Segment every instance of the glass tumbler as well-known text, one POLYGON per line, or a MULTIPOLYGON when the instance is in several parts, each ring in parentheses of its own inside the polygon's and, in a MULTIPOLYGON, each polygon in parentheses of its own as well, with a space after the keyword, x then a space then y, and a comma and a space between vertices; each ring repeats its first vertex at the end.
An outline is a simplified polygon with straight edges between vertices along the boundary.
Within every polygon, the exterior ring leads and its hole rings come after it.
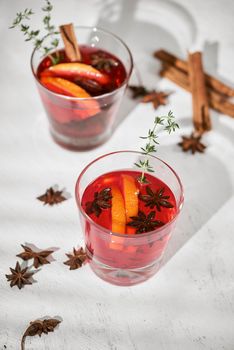
MULTIPOLYGON (((117 57, 122 63, 126 72, 126 77, 122 84, 117 89, 101 95, 88 98, 81 98, 62 95, 54 92, 43 86, 37 76, 37 70, 39 65, 43 58, 39 50, 34 50, 31 59, 31 67, 44 108, 48 118, 50 132, 55 142, 65 148, 72 150, 86 150, 91 149, 105 142, 112 134, 118 109, 131 74, 133 65, 132 56, 126 44, 119 38, 113 34, 104 30, 94 27, 87 27, 82 26, 74 28, 79 45, 85 45, 94 48, 101 49, 110 53, 117 57), (90 115, 90 117, 84 119, 84 115, 90 115)), ((61 42, 57 49, 63 48, 61 42)))
POLYGON ((154 176, 165 183, 171 190, 174 195, 176 203, 176 213, 171 221, 153 231, 139 234, 121 234, 112 232, 94 222, 86 213, 81 204, 83 194, 87 186, 100 176, 113 171, 140 171, 134 164, 144 159, 141 153, 133 151, 119 151, 101 156, 86 166, 79 176, 76 184, 75 193, 83 234, 84 232, 85 244, 90 266, 97 276, 106 281, 115 285, 126 286, 134 285, 145 281, 155 274, 158 270, 162 261, 163 255, 174 228, 183 204, 183 188, 180 180, 178 176, 172 168, 162 160, 153 156, 149 156, 149 161, 154 170, 154 176))

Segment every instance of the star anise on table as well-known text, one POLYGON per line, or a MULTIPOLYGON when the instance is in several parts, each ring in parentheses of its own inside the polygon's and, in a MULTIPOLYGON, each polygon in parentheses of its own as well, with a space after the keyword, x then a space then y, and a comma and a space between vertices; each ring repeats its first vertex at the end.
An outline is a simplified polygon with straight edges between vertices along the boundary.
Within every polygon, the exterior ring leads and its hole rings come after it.
POLYGON ((42 195, 36 198, 39 200, 45 203, 44 204, 44 205, 49 204, 47 205, 53 206, 54 204, 58 204, 68 199, 63 195, 63 191, 59 191, 52 188, 54 187, 50 187, 50 188, 46 190, 46 192, 42 195))
POLYGON ((167 200, 171 197, 169 195, 165 195, 164 192, 165 192, 165 188, 161 188, 159 189, 155 192, 148 186, 147 185, 146 190, 147 194, 139 194, 139 199, 143 201, 144 202, 146 207, 150 207, 152 209, 155 207, 159 211, 161 211, 161 207, 169 208, 173 208, 175 206, 170 202, 167 200))
POLYGON ((197 153, 195 152, 204 153, 206 147, 201 141, 202 135, 198 134, 199 135, 195 135, 193 132, 190 136, 182 136, 182 141, 179 143, 178 144, 182 149, 184 152, 191 151, 192 155, 193 154, 197 153))
POLYGON ((112 67, 117 67, 119 63, 113 58, 108 57, 106 54, 100 51, 97 52, 91 55, 91 65, 97 69, 107 71, 105 72, 110 73, 112 67))
POLYGON ((99 192, 95 192, 93 201, 89 201, 85 203, 86 209, 86 213, 89 214, 93 214, 93 213, 98 217, 99 217, 103 209, 106 209, 111 207, 111 199, 112 197, 111 192, 111 188, 105 188, 99 192))
POLYGON ((133 85, 129 85, 128 87, 132 92, 132 98, 134 99, 142 97, 141 102, 144 103, 152 103, 154 107, 154 109, 156 109, 161 105, 166 105, 168 101, 167 102, 168 97, 171 93, 172 92, 167 93, 162 91, 153 90, 149 90, 142 85, 137 86, 133 85))
POLYGON ((61 321, 57 319, 50 318, 50 319, 41 320, 37 320, 30 322, 30 324, 24 333, 21 342, 21 349, 23 350, 25 345, 25 341, 26 337, 31 336, 31 337, 34 336, 39 335, 41 338, 42 333, 47 334, 50 332, 53 332, 54 330, 61 321))
POLYGON ((22 269, 18 261, 17 262, 15 268, 16 269, 10 268, 12 274, 6 274, 7 281, 10 281, 10 287, 16 286, 20 289, 25 285, 29 285, 33 283, 30 280, 30 279, 34 273, 33 271, 29 271, 28 267, 24 267, 26 268, 22 269))
POLYGON ((87 255, 84 249, 82 247, 77 250, 74 247, 73 250, 73 254, 66 254, 66 256, 70 259, 63 263, 66 265, 70 266, 70 270, 74 270, 80 268, 86 260, 87 259, 87 255))
POLYGON ((126 225, 136 228, 136 234, 138 234, 152 231, 156 228, 164 225, 163 221, 155 220, 156 211, 152 211, 147 215, 143 212, 139 210, 138 212, 138 216, 134 216, 129 219, 133 220, 126 225))
POLYGON ((37 252, 33 251, 30 247, 23 245, 21 245, 24 250, 25 251, 21 253, 16 256, 19 257, 26 261, 33 259, 33 266, 37 269, 39 266, 47 264, 50 264, 50 261, 47 260, 47 257, 53 253, 55 251, 51 250, 44 250, 37 252))
POLYGON ((135 99, 140 97, 144 97, 146 95, 150 93, 150 91, 148 90, 142 85, 137 86, 133 85, 129 85, 128 87, 132 92, 132 98, 135 99))
POLYGON ((156 109, 161 105, 165 105, 168 103, 167 98, 168 100, 168 96, 172 93, 168 93, 160 91, 152 90, 152 91, 145 95, 141 101, 141 102, 146 103, 152 103, 154 107, 154 109, 156 109))

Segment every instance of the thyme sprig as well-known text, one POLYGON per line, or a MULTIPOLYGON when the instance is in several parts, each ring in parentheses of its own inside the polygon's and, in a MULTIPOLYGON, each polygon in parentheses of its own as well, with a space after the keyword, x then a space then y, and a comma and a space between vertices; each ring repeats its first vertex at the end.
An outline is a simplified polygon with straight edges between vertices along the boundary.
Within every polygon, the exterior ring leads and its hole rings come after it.
MULTIPOLYGON (((25 41, 32 41, 35 49, 42 51, 43 55, 46 55, 57 48, 59 43, 59 39, 55 37, 59 32, 55 30, 55 26, 51 24, 51 14, 53 7, 49 0, 45 0, 46 4, 43 8, 42 6, 42 11, 45 12, 45 16, 43 18, 43 23, 46 34, 43 36, 39 36, 41 30, 32 30, 30 26, 23 21, 29 21, 34 13, 31 9, 26 8, 23 12, 18 12, 15 19, 10 27, 10 29, 18 27, 25 37, 25 41), (50 36, 51 37, 51 41, 49 46, 43 45, 45 39, 50 36)), ((59 55, 50 55, 51 60, 53 64, 57 64, 60 59, 59 55)))
POLYGON ((139 138, 147 140, 145 147, 141 147, 142 154, 145 155, 145 158, 137 163, 135 163, 136 166, 142 170, 141 176, 139 178, 139 182, 142 183, 146 183, 148 182, 145 176, 145 172, 154 172, 153 168, 150 164, 150 162, 147 156, 153 153, 157 152, 156 145, 159 145, 158 138, 158 134, 156 130, 159 125, 164 126, 164 130, 171 134, 172 130, 174 132, 180 126, 175 122, 175 118, 172 111, 169 111, 167 115, 165 116, 156 116, 154 120, 154 124, 153 129, 149 129, 148 131, 148 135, 146 136, 142 136, 139 138))

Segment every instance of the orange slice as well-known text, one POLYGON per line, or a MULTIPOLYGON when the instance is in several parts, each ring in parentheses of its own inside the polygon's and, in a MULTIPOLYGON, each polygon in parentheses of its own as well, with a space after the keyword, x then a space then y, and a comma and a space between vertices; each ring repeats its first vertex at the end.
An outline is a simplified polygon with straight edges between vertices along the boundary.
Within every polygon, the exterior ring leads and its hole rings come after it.
POLYGON ((125 205, 126 215, 127 222, 131 221, 130 217, 135 216, 137 216, 138 212, 138 195, 139 191, 135 183, 135 179, 132 176, 128 175, 122 175, 123 189, 125 205))
POLYGON ((109 83, 109 77, 105 74, 96 69, 90 65, 82 63, 76 63, 72 62, 74 63, 62 63, 49 67, 45 72, 47 71, 57 76, 70 78, 81 77, 94 80, 100 83, 101 84, 105 84, 109 83))
POLYGON ((98 102, 89 94, 82 88, 68 80, 62 78, 56 77, 43 76, 40 81, 45 87, 54 92, 68 96, 89 99, 87 100, 83 100, 77 101, 77 112, 79 115, 79 108, 80 110, 80 118, 83 119, 94 115, 100 112, 100 108, 98 102))
MULTIPOLYGON (((138 216, 138 193, 139 191, 135 183, 135 179, 132 176, 124 174, 126 175, 122 175, 123 190, 125 203, 126 217, 127 222, 131 221, 130 217, 134 216, 138 216)), ((127 226, 127 230, 126 233, 129 234, 134 234, 136 230, 133 227, 127 226)))
POLYGON ((125 207, 124 200, 119 188, 116 186, 112 186, 112 192, 111 190, 112 196, 112 206, 111 210, 112 218, 112 232, 121 233, 125 233, 126 218, 125 211, 125 207))
MULTIPOLYGON (((118 187, 114 185, 112 187, 112 206, 111 210, 112 218, 112 232, 123 234, 125 233, 126 221, 126 216, 125 211, 124 200, 122 195, 118 187)), ((124 238, 116 236, 111 236, 111 241, 109 244, 109 248, 115 250, 123 250, 123 244, 124 238)))
POLYGON ((56 77, 42 76, 41 79, 41 83, 49 89, 53 91, 58 93, 62 93, 69 96, 83 98, 90 98, 91 96, 85 90, 74 83, 73 83, 68 80, 62 78, 56 77))

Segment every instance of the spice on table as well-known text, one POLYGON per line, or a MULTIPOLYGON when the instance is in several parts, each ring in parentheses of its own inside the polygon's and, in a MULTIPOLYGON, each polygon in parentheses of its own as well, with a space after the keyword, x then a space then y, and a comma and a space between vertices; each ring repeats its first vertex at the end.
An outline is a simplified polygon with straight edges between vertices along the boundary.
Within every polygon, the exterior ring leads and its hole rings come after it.
POLYGON ((27 267, 26 266, 23 270, 21 267, 18 261, 17 262, 15 268, 16 269, 10 268, 12 274, 7 274, 5 275, 7 279, 10 283, 10 287, 16 286, 20 289, 25 285, 31 285, 32 283, 30 280, 32 276, 34 273, 33 271, 29 271, 29 268, 27 267))
POLYGON ((50 264, 50 261, 46 258, 54 252, 53 250, 44 250, 36 252, 31 249, 30 247, 23 245, 21 245, 24 250, 25 251, 21 253, 16 256, 19 257, 26 261, 33 259, 33 266, 37 269, 39 266, 47 264, 50 264))
MULTIPOLYGON (((188 62, 184 61, 169 53, 163 50, 159 50, 154 53, 154 56, 162 61, 162 68, 160 72, 160 75, 170 80, 187 91, 191 92, 191 87, 189 82, 188 69, 188 62)), ((212 77, 205 73, 205 79, 207 88, 208 102, 210 107, 219 112, 230 116, 234 118, 234 103, 229 101, 229 97, 234 96, 234 89, 224 84, 220 81, 212 77)))
POLYGON ((52 318, 48 319, 42 320, 37 320, 30 322, 30 324, 24 333, 21 342, 21 350, 24 350, 25 348, 25 343, 26 337, 30 337, 38 335, 41 337, 42 333, 47 334, 50 332, 53 332, 54 330, 61 322, 60 320, 52 318))
MULTIPOLYGON (((185 61, 170 53, 165 50, 159 50, 154 52, 154 57, 158 59, 163 63, 173 67, 177 70, 179 70, 185 73, 186 74, 188 74, 188 62, 185 61)), ((214 77, 206 73, 205 74, 205 82, 208 88, 214 91, 227 97, 234 97, 234 88, 230 87, 214 77)))
POLYGON ((74 270, 80 268, 86 260, 87 259, 87 255, 82 246, 81 248, 77 249, 73 248, 73 254, 66 254, 66 256, 70 259, 65 262, 64 263, 64 264, 69 266, 70 268, 70 270, 74 270))
POLYGON ((201 138, 202 136, 198 134, 199 135, 195 135, 193 132, 190 136, 182 136, 182 140, 178 145, 183 148, 182 149, 184 152, 191 151, 192 155, 193 154, 197 153, 195 152, 204 153, 206 146, 201 142, 201 138))
POLYGON ((202 133, 211 129, 211 123, 209 109, 208 99, 205 82, 205 79, 202 62, 202 56, 201 52, 195 52, 193 53, 189 53, 188 59, 189 75, 189 79, 191 90, 192 95, 193 111, 193 122, 195 131, 202 133))
POLYGON ((144 97, 146 95, 150 93, 150 90, 146 89, 143 85, 134 86, 136 85, 130 85, 127 87, 131 90, 132 94, 132 98, 135 99, 140 97, 144 97))
POLYGON ((171 92, 170 93, 162 92, 164 91, 149 90, 142 85, 137 86, 133 85, 128 86, 128 87, 132 92, 132 97, 133 99, 142 98, 140 102, 145 103, 152 103, 154 107, 154 109, 156 109, 161 105, 166 105, 168 101, 167 100, 171 92))
POLYGON ((44 204, 44 205, 49 204, 47 205, 53 206, 54 204, 58 204, 68 199, 63 195, 63 191, 59 191, 52 188, 54 187, 50 187, 50 188, 46 190, 46 192, 42 195, 36 198, 39 200, 45 203, 44 204))
POLYGON ((152 91, 147 94, 142 98, 141 102, 146 103, 152 103, 154 107, 154 109, 156 109, 161 105, 166 105, 168 102, 168 96, 172 93, 168 93, 161 91, 152 90, 152 91))

